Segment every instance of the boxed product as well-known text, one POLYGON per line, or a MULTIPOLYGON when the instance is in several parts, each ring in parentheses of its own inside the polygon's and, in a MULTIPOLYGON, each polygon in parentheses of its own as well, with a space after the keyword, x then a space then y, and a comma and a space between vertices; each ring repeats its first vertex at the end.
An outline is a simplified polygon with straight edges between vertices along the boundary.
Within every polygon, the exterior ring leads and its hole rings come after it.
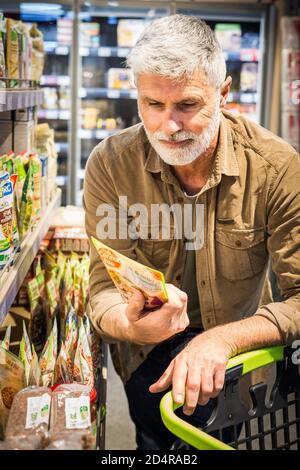
POLYGON ((107 73, 107 84, 108 88, 123 90, 128 90, 134 88, 133 77, 132 71, 130 69, 118 68, 110 68, 107 73))
POLYGON ((82 47, 95 48, 99 47, 100 43, 100 24, 95 22, 82 22, 80 25, 80 44, 82 47))
POLYGON ((283 49, 282 54, 282 80, 286 81, 293 80, 300 80, 300 36, 299 39, 299 49, 283 49))
POLYGON ((258 64, 256 63, 243 63, 241 68, 240 83, 240 88, 242 92, 256 92, 257 90, 258 76, 258 64))
POLYGON ((281 129, 282 133, 282 137, 289 142, 300 142, 300 113, 298 112, 287 111, 282 113, 281 129))
POLYGON ((34 147, 35 139, 35 128, 34 121, 28 121, 26 122, 18 121, 14 123, 14 149, 15 153, 20 153, 24 151, 28 152, 32 152, 34 147))
POLYGON ((215 26, 215 35, 223 50, 227 52, 238 53, 239 54, 241 47, 241 24, 221 23, 217 23, 215 26))
POLYGON ((13 146, 13 142, 12 138, 13 134, 13 122, 11 121, 1 121, 0 128, 0 154, 3 154, 8 153, 12 150, 13 146))
POLYGON ((85 229, 82 227, 70 227, 64 228, 56 227, 54 233, 51 245, 56 250, 60 250, 64 252, 73 252, 85 252, 89 251, 89 244, 87 235, 85 229))
POLYGON ((296 111, 300 112, 300 79, 297 81, 293 81, 283 82, 282 85, 282 109, 285 111, 296 111))
POLYGON ((19 109, 15 110, 14 120, 18 122, 25 122, 34 120, 34 108, 32 107, 27 107, 29 108, 19 109))
POLYGON ((117 42, 119 47, 133 47, 146 26, 146 22, 144 20, 136 19, 120 19, 118 23, 117 30, 117 42))

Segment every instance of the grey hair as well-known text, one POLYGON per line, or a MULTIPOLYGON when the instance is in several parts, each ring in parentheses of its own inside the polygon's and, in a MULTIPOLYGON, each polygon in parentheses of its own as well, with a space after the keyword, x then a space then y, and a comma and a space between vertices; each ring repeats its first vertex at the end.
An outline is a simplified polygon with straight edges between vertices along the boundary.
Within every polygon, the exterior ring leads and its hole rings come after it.
POLYGON ((200 71, 204 72, 210 85, 219 89, 226 76, 226 65, 223 53, 220 45, 217 40, 213 31, 204 21, 196 17, 189 16, 178 14, 156 19, 147 26, 139 38, 129 55, 126 62, 127 66, 131 68, 136 81, 138 74, 148 73, 154 74, 180 81, 192 77, 196 71, 200 71))

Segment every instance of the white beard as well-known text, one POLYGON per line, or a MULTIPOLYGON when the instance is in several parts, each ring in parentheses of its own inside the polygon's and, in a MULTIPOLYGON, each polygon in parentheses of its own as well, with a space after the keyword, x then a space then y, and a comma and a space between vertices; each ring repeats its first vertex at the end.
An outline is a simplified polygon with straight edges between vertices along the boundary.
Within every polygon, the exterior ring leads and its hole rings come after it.
POLYGON ((186 131, 179 131, 171 136, 161 131, 157 131, 152 133, 147 130, 145 126, 144 127, 145 131, 150 143, 157 153, 162 159, 164 162, 172 166, 178 165, 179 166, 190 164, 203 154, 210 146, 218 130, 220 122, 220 116, 219 101, 217 100, 212 118, 207 128, 199 135, 195 133, 186 131), (160 140, 164 140, 172 142, 185 140, 187 139, 191 139, 185 146, 177 149, 167 148, 160 140))

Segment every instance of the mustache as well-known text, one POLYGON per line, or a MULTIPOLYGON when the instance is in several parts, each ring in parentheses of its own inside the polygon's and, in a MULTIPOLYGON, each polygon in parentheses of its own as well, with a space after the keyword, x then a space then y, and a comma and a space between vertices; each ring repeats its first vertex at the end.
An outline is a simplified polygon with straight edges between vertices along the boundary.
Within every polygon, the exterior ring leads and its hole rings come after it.
POLYGON ((162 131, 157 131, 152 134, 152 137, 158 140, 162 140, 170 142, 178 142, 188 140, 198 140, 196 139, 200 137, 198 135, 192 132, 183 131, 179 131, 171 135, 166 134, 162 131))

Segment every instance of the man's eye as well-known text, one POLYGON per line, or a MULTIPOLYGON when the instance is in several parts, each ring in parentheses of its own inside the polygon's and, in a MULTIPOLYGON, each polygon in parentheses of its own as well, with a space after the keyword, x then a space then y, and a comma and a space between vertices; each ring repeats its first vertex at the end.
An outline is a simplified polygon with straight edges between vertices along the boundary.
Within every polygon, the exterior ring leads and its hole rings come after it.
POLYGON ((196 103, 194 102, 188 102, 184 103, 181 103, 180 106, 184 107, 188 107, 186 108, 196 106, 196 103))
POLYGON ((153 106, 151 107, 156 106, 157 107, 162 106, 162 104, 157 102, 149 102, 149 106, 153 106))

